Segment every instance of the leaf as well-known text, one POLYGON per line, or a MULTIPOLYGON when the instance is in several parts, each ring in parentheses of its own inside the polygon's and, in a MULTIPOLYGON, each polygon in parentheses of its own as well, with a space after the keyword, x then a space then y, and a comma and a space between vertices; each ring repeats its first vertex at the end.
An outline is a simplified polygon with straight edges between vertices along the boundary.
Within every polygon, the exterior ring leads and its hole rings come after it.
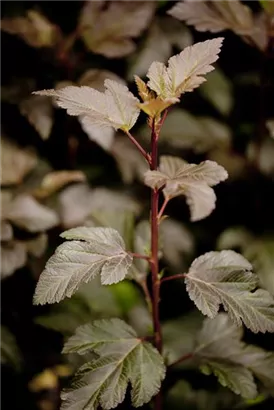
POLYGON ((254 23, 252 13, 250 9, 237 0, 231 1, 221 1, 213 3, 209 3, 204 1, 194 2, 191 0, 185 0, 175 4, 168 12, 168 14, 184 22, 189 25, 194 25, 195 29, 199 31, 209 31, 214 33, 228 29, 233 30, 236 34, 243 35, 248 35, 254 30, 254 23))
POLYGON ((35 319, 35 322, 47 328, 52 329, 70 337, 75 331, 77 327, 91 321, 102 317, 106 318, 116 316, 121 316, 122 312, 117 299, 112 289, 117 285, 108 286, 108 287, 101 285, 99 277, 96 277, 86 284, 81 285, 75 294, 69 299, 63 299, 60 303, 53 305, 50 311, 47 315, 41 316, 35 319))
POLYGON ((274 242, 273 238, 263 237, 262 238, 254 239, 253 241, 244 244, 244 254, 247 259, 252 263, 256 272, 259 277, 260 282, 261 286, 269 292, 274 296, 274 242))
POLYGON ((239 394, 243 397, 247 399, 252 399, 256 398, 257 394, 257 389, 251 372, 247 369, 241 366, 237 366, 234 364, 230 364, 222 362, 220 363, 216 361, 212 361, 205 365, 201 366, 201 370, 204 374, 208 375, 212 373, 217 377, 220 384, 231 389, 234 393, 239 394))
POLYGON ((21 354, 18 348, 16 340, 14 336, 7 327, 1 325, 1 363, 8 364, 10 364, 16 368, 17 370, 20 369, 22 358, 21 359, 21 354))
MULTIPOLYGON (((83 129, 91 140, 96 142, 100 146, 107 151, 112 147, 114 140, 115 134, 115 130, 111 127, 106 127, 102 128, 95 124, 95 125, 90 121, 85 121, 84 116, 84 118, 78 117, 83 129)), ((93 88, 101 92, 104 92, 104 80, 109 79, 122 84, 122 85, 126 85, 124 80, 108 70, 90 69, 85 72, 78 81, 78 85, 83 86, 88 86, 93 88)))
POLYGON ((251 272, 252 267, 248 261, 242 256, 233 251, 223 251, 219 252, 209 252, 199 257, 193 262, 185 279, 187 291, 191 299, 203 314, 213 318, 217 315, 220 305, 222 304, 232 320, 238 325, 242 323, 255 333, 260 332, 273 331, 274 327, 274 301, 268 292, 261 289, 251 292, 257 287, 258 277, 251 272))
POLYGON ((123 57, 131 53, 135 50, 136 46, 132 39, 139 36, 148 25, 155 11, 155 2, 137 1, 139 2, 122 2, 114 1, 109 4, 104 1, 99 1, 95 2, 89 1, 83 8, 79 20, 78 29, 85 44, 88 50, 98 54, 101 54, 109 58, 118 58, 123 57), (117 16, 124 16, 121 20, 117 16))
POLYGON ((18 35, 20 37, 29 45, 36 48, 45 47, 53 47, 60 40, 60 36, 59 32, 58 27, 53 24, 44 16, 37 11, 33 10, 28 10, 26 16, 27 17, 23 17, 5 18, 1 20, 1 30, 2 30, 10 34, 18 35))
POLYGON ((211 64, 215 62, 218 58, 218 54, 224 38, 217 38, 212 40, 208 40, 204 42, 197 43, 192 46, 186 48, 179 54, 174 56, 169 59, 167 68, 161 62, 153 62, 148 71, 147 76, 149 79, 148 85, 161 99, 173 99, 175 103, 182 93, 189 92, 201 85, 206 80, 202 76, 213 70, 214 68, 211 64))
POLYGON ((274 174, 274 163, 273 159, 274 149, 274 140, 271 138, 267 138, 261 144, 259 152, 258 151, 254 141, 251 141, 247 149, 247 157, 249 162, 256 161, 257 167, 259 168, 260 172, 268 176, 272 177, 274 174))
POLYGON ((170 56, 172 52, 172 46, 167 37, 164 31, 160 28, 159 24, 156 20, 151 26, 148 33, 143 46, 137 55, 133 55, 129 63, 130 64, 129 69, 127 76, 128 80, 133 80, 135 74, 136 75, 142 77, 146 74, 148 69, 151 64, 155 61, 165 62, 170 56))
POLYGON ((117 82, 107 79, 104 84, 106 89, 105 93, 100 92, 90 87, 86 86, 77 87, 73 86, 69 86, 58 90, 45 90, 33 92, 35 94, 45 96, 55 97, 58 105, 62 108, 66 109, 68 114, 74 116, 81 116, 81 124, 88 128, 91 125, 101 128, 108 127, 113 127, 115 130, 120 129, 127 131, 131 129, 137 120, 140 111, 137 105, 139 100, 129 91, 127 87, 117 82))
POLYGON ((111 153, 114 158, 116 162, 122 177, 123 182, 126 184, 131 184, 136 178, 141 181, 143 180, 143 176, 147 168, 147 164, 144 158, 138 151, 130 141, 122 135, 118 135, 115 139, 111 149, 111 153))
POLYGON ((135 215, 140 213, 141 208, 139 203, 133 198, 125 193, 104 188, 98 188, 91 190, 87 184, 77 184, 63 190, 59 196, 59 202, 60 216, 62 219, 62 223, 65 228, 68 228, 83 224, 93 213, 98 211, 103 212, 118 212, 125 211, 134 213, 135 215))
POLYGON ((21 114, 25 116, 33 127, 34 127, 43 140, 47 140, 49 137, 52 129, 53 123, 53 108, 51 103, 46 97, 42 98, 38 96, 32 96, 29 98, 24 100, 20 103, 19 107, 21 114))
POLYGON ((110 409, 116 406, 124 400, 128 383, 131 383, 131 399, 134 407, 138 407, 150 401, 153 396, 159 391, 161 383, 165 375, 165 367, 162 358, 156 349, 149 343, 137 338, 135 331, 128 325, 119 319, 95 321, 92 325, 86 325, 77 329, 76 334, 69 339, 64 347, 64 353, 76 352, 82 354, 90 350, 99 355, 98 359, 83 366, 76 375, 72 391, 63 393, 62 398, 64 402, 61 409, 78 408, 96 409, 99 405, 105 409, 110 409))
POLYGON ((73 182, 85 182, 86 178, 85 174, 81 171, 62 170, 64 171, 55 171, 47 173, 42 179, 40 187, 36 189, 33 193, 36 198, 45 198, 51 195, 65 186, 73 182))
POLYGON ((144 178, 144 183, 154 189, 164 187, 163 191, 166 198, 170 199, 180 195, 186 195, 188 206, 190 206, 191 220, 196 221, 208 216, 212 212, 215 207, 215 203, 216 199, 214 191, 210 187, 219 183, 227 178, 227 173, 224 168, 220 166, 216 163, 211 161, 206 161, 199 164, 189 164, 181 159, 176 157, 166 156, 162 156, 160 159, 159 171, 146 171, 144 178))
POLYGON ((19 241, 13 241, 6 244, 1 244, 1 279, 5 279, 6 277, 10 276, 18 269, 24 266, 27 260, 27 256, 25 244, 19 241))
POLYGON ((222 313, 217 315, 214 319, 205 319, 203 326, 197 338, 197 344, 195 352, 195 357, 199 359, 202 366, 210 364, 208 369, 213 371, 217 377, 221 377, 220 381, 226 383, 234 391, 244 397, 252 397, 252 389, 254 395, 256 391, 256 387, 252 381, 252 372, 267 388, 273 388, 274 379, 273 366, 274 357, 273 352, 268 352, 256 346, 246 344, 242 341, 243 333, 243 329, 238 327, 232 322, 227 314, 222 313), (242 383, 237 384, 236 379, 242 376, 242 383), (249 372, 244 372, 245 369, 249 372))
POLYGON ((1 141, 1 169, 2 167, 1 184, 4 185, 13 185, 21 183, 26 175, 36 166, 37 162, 37 157, 35 153, 32 149, 26 148, 22 148, 10 140, 2 136, 1 141))
MULTIPOLYGON (((166 321, 163 325, 162 328, 164 344, 164 355, 167 359, 167 362, 170 364, 176 361, 180 357, 193 352, 195 349, 195 345, 197 334, 200 330, 203 322, 203 316, 196 310, 187 315, 171 320, 166 321)), ((189 365, 189 361, 182 362, 181 366, 189 365)))
POLYGON ((73 241, 65 242, 56 249, 55 253, 48 261, 45 268, 40 277, 35 291, 34 300, 34 304, 41 304, 58 302, 66 297, 70 297, 79 287, 81 283, 88 282, 93 278, 99 275, 101 276, 101 283, 105 285, 116 283, 124 279, 132 262, 132 257, 125 250, 125 244, 118 232, 110 228, 95 228, 79 227, 68 230, 62 233, 61 237, 73 241))
POLYGON ((160 235, 162 242, 162 250, 164 259, 168 262, 171 267, 177 270, 182 269, 182 266, 184 266, 183 257, 193 253, 194 249, 194 238, 189 230, 182 224, 174 220, 169 218, 162 221, 160 225, 160 235))
POLYGON ((21 194, 16 197, 15 198, 10 205, 10 207, 6 217, 9 220, 15 225, 30 232, 34 233, 39 232, 50 229, 58 225, 59 221, 57 214, 51 209, 37 202, 34 198, 29 195, 25 194, 21 194))
POLYGON ((42 233, 33 239, 29 240, 25 242, 26 246, 27 252, 35 257, 39 258, 40 257, 45 253, 48 243, 48 238, 47 234, 43 233, 42 233))
POLYGON ((9 222, 5 221, 1 221, 1 241, 8 241, 12 240, 13 236, 13 230, 12 226, 9 222))
POLYGON ((255 398, 257 395, 257 390, 252 373, 248 368, 244 367, 232 358, 242 352, 242 344, 241 339, 243 335, 243 330, 235 325, 226 314, 222 313, 212 320, 206 319, 197 339, 197 346, 194 354, 201 360, 201 371, 208 375, 212 373, 217 377, 219 381, 223 386, 228 387, 237 394, 241 395, 245 398, 255 398))
POLYGON ((274 119, 268 119, 266 122, 266 126, 269 132, 271 137, 274 138, 274 119))
MULTIPOLYGON (((186 111, 181 109, 175 108, 168 115, 161 130, 161 136, 159 142, 168 144, 169 146, 182 149, 191 149, 198 153, 206 152, 218 147, 226 149, 230 147, 231 133, 229 128, 224 124, 210 117, 199 117, 192 115, 186 111)), ((140 135, 144 135, 148 141, 149 137, 147 128, 143 127, 141 130, 140 135)))
POLYGON ((201 85, 200 90, 202 96, 206 99, 222 114, 227 116, 231 111, 233 104, 233 99, 232 88, 231 84, 226 76, 219 70, 217 69, 208 75, 208 81, 201 85))

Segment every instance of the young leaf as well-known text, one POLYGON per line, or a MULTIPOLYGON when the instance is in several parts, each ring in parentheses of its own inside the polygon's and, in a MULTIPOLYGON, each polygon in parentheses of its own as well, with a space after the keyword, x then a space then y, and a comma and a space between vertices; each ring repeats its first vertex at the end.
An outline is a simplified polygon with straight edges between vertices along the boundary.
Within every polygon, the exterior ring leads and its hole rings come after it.
POLYGON ((215 203, 216 199, 214 191, 211 187, 226 179, 228 175, 224 168, 212 161, 206 161, 199 164, 189 164, 181 159, 176 157, 166 156, 162 156, 160 159, 159 171, 146 171, 144 178, 144 183, 154 189, 164 187, 163 191, 166 198, 173 198, 180 195, 186 195, 187 202, 190 207, 191 217, 191 221, 197 221, 209 215, 215 207, 215 203))
POLYGON ((218 58, 223 39, 224 38, 217 38, 212 40, 208 40, 204 42, 197 43, 192 46, 185 48, 181 53, 170 58, 167 67, 162 63, 158 62, 153 62, 148 71, 147 77, 149 78, 148 86, 163 100, 167 99, 176 102, 182 93, 189 92, 201 85, 206 79, 202 76, 215 69, 212 65, 218 58))
POLYGON ((152 1, 148 2, 144 1, 132 2, 112 2, 108 4, 104 1, 89 1, 82 9, 79 21, 78 32, 80 32, 83 40, 87 48, 95 53, 101 54, 109 58, 119 58, 127 55, 134 51, 136 46, 132 39, 139 36, 148 25, 155 11, 155 2, 152 1), (117 16, 124 16, 121 20, 117 16))
POLYGON ((6 215, 6 218, 12 222, 13 224, 30 232, 34 233, 50 229, 59 224, 59 220, 55 211, 37 202, 31 195, 23 194, 19 195, 11 202, 9 210, 6 215))
MULTIPOLYGON (((94 124, 90 121, 85 121, 85 117, 80 116, 79 119, 83 129, 91 140, 94 141, 105 150, 108 151, 110 150, 115 140, 115 129, 112 127, 105 127, 102 129, 99 125, 94 124)), ((81 76, 77 83, 80 86, 86 86, 91 87, 97 90, 97 91, 104 92, 105 89, 104 84, 105 80, 108 79, 120 83, 125 86, 126 84, 124 80, 115 74, 110 71, 106 70, 93 69, 89 69, 81 76)))
POLYGON ((220 252, 209 252, 199 257, 193 262, 185 279, 186 286, 190 297, 203 314, 213 318, 217 315, 221 303, 222 304, 232 320, 239 326, 242 322, 255 333, 259 332, 274 331, 274 301, 269 293, 261 289, 251 292, 257 287, 258 279, 251 271, 252 267, 248 261, 242 256, 233 251, 222 251, 220 252))
POLYGON ((70 86, 57 90, 45 90, 34 92, 34 94, 55 97, 58 105, 62 108, 66 109, 69 115, 77 116, 81 116, 81 123, 88 127, 92 125, 99 127, 99 128, 110 127, 127 131, 131 129, 135 123, 138 117, 140 111, 137 105, 139 101, 128 89, 127 87, 117 82, 107 79, 104 84, 106 89, 105 93, 100 92, 90 87, 86 86, 77 87, 75 86, 70 86))
POLYGON ((17 345, 16 340, 14 336, 10 331, 9 329, 2 325, 1 326, 1 363, 6 364, 10 364, 14 366, 17 370, 20 368, 22 359, 21 354, 17 345))
POLYGON ((117 406, 124 399, 128 383, 131 383, 131 399, 134 407, 138 407, 150 401, 153 396, 159 391, 161 383, 165 375, 165 367, 162 358, 158 352, 150 343, 141 341, 131 327, 119 319, 95 321, 92 325, 85 325, 76 329, 76 334, 69 339, 64 347, 64 353, 76 352, 82 354, 92 349, 99 357, 95 360, 81 367, 77 373, 71 391, 63 393, 62 398, 64 402, 62 406, 63 410, 73 407, 75 410, 84 408, 91 410, 96 409, 99 405, 104 409, 110 409, 117 406))
POLYGON ((210 31, 214 33, 228 29, 233 30, 236 34, 247 35, 254 31, 254 23, 252 13, 249 7, 245 6, 239 0, 229 1, 221 1, 210 3, 202 0, 194 3, 192 0, 185 0, 177 3, 168 11, 168 14, 184 22, 189 25, 194 25, 195 29, 199 31, 210 31))
POLYGON ((61 236, 72 241, 64 243, 57 248, 55 253, 48 261, 45 268, 40 277, 35 291, 34 300, 35 304, 41 304, 58 302, 66 297, 70 297, 79 287, 81 283, 88 282, 93 278, 99 275, 101 276, 101 283, 105 285, 119 282, 124 279, 132 263, 132 257, 125 250, 125 244, 118 232, 110 228, 96 228, 80 227, 71 229, 62 233, 61 236))

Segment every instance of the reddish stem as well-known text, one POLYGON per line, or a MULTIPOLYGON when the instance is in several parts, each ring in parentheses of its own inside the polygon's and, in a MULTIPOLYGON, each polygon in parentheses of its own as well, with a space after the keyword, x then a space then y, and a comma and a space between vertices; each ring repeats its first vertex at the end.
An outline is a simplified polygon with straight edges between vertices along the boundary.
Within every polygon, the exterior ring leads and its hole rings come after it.
POLYGON ((158 223, 159 223, 162 216, 167 205, 169 201, 169 198, 165 198, 164 202, 158 214, 158 223))
POLYGON ((165 277, 161 279, 161 285, 164 282, 176 279, 181 279, 186 277, 188 275, 184 274, 176 274, 178 275, 173 275, 166 277, 165 277))
MULTIPOLYGON (((155 346, 160 354, 162 350, 162 337, 159 313, 160 289, 160 279, 158 275, 159 268, 158 259, 158 212, 159 194, 159 190, 153 189, 151 195, 151 261, 150 261, 152 277, 152 314, 153 318, 154 340, 155 346)), ((155 130, 155 121, 153 121, 151 139, 151 157, 150 170, 157 170, 158 160, 158 136, 155 130)), ((156 395, 154 403, 154 410, 162 410, 162 395, 161 392, 156 395)))
POLYGON ((129 254, 133 257, 135 258, 142 259, 149 261, 150 261, 151 257, 150 259, 150 256, 144 255, 141 254, 128 251, 128 255, 129 254))
POLYGON ((169 369, 172 368, 177 365, 181 363, 186 360, 190 359, 195 355, 192 352, 190 353, 188 353, 182 356, 170 365, 169 364, 169 369))
POLYGON ((147 153, 139 143, 131 134, 129 131, 125 131, 127 135, 129 138, 137 148, 139 151, 147 161, 150 166, 152 161, 150 154, 147 153))

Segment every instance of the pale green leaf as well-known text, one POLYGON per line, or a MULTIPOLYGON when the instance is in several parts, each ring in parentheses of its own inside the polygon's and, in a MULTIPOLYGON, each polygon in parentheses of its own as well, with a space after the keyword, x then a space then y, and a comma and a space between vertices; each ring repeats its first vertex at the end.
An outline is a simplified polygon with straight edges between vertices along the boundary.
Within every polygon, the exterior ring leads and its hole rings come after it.
POLYGON ((159 391, 161 383, 165 375, 165 369, 162 357, 152 345, 139 339, 131 327, 119 319, 97 321, 90 325, 82 326, 76 330, 76 334, 67 341, 64 348, 65 353, 77 352, 81 354, 92 350, 100 357, 92 362, 81 367, 76 375, 71 391, 63 393, 62 397, 64 401, 62 409, 80 409, 84 407, 90 410, 96 409, 100 405, 105 409, 111 409, 123 401, 128 383, 131 383, 131 397, 133 406, 138 407, 150 401, 153 396, 159 391))
POLYGON ((86 86, 77 87, 75 86, 70 86, 57 90, 44 90, 35 92, 34 94, 55 97, 58 105, 62 108, 66 109, 68 114, 74 116, 81 116, 81 124, 85 127, 97 127, 96 130, 113 127, 115 129, 122 129, 127 131, 132 128, 136 121, 140 111, 137 105, 139 101, 128 89, 127 87, 122 84, 112 80, 106 79, 104 83, 106 88, 105 93, 100 92, 93 88, 86 86))
POLYGON ((218 55, 222 44, 223 38, 217 38, 212 40, 208 40, 204 42, 197 43, 192 46, 186 47, 181 53, 170 58, 168 62, 168 67, 159 62, 153 62, 148 71, 147 76, 149 79, 148 85, 161 99, 174 99, 175 103, 182 93, 189 92, 201 85, 206 79, 202 76, 215 69, 211 64, 218 60, 218 55))
POLYGON ((238 327, 232 322, 227 314, 223 313, 217 315, 214 319, 205 319, 203 326, 196 340, 196 347, 194 354, 199 363, 204 367, 204 365, 216 375, 221 383, 223 382, 238 394, 240 394, 244 397, 252 398, 252 388, 255 394, 256 387, 252 381, 252 373, 268 388, 272 389, 274 384, 273 362, 274 358, 273 352, 268 352, 256 346, 246 344, 242 341, 243 335, 243 331, 242 327, 238 327), (237 384, 236 379, 242 377, 242 383, 237 384), (246 369, 250 373, 245 373, 246 369))
POLYGON ((27 194, 21 194, 16 197, 11 203, 8 211, 6 217, 13 224, 21 228, 33 233, 39 232, 50 229, 58 225, 59 219, 55 211, 41 204, 37 201, 31 196, 27 194))
POLYGON ((96 277, 86 284, 81 285, 76 293, 71 298, 62 300, 61 302, 52 306, 50 312, 44 316, 40 316, 34 320, 35 322, 45 327, 62 333, 62 334, 71 336, 75 331, 77 327, 91 321, 102 317, 106 318, 116 316, 121 316, 122 312, 118 302, 119 302, 114 292, 115 285, 109 286, 105 286, 101 285, 99 277, 96 277))
POLYGON ((229 388, 237 394, 239 394, 243 397, 249 399, 254 399, 257 395, 257 390, 252 373, 247 369, 239 365, 232 364, 223 362, 213 361, 208 362, 210 363, 205 364, 200 367, 202 372, 207 375, 213 373, 217 377, 220 384, 224 386, 229 388))
POLYGON ((226 179, 228 175, 224 168, 212 161, 205 161, 199 164, 189 164, 180 158, 169 156, 162 156, 160 159, 159 171, 146 171, 144 178, 144 183, 152 188, 159 188, 164 187, 163 191, 166 198, 173 198, 180 195, 186 195, 188 206, 190 206, 191 220, 196 221, 206 217, 212 212, 215 207, 216 195, 211 187, 226 179))
POLYGON ((102 284, 109 284, 116 283, 124 279, 132 263, 132 257, 125 250, 125 244, 118 232, 110 228, 97 228, 79 227, 63 232, 62 237, 75 240, 64 243, 57 248, 55 253, 49 260, 39 279, 34 296, 34 303, 39 304, 59 302, 65 297, 70 297, 79 287, 81 283, 88 282, 93 278, 100 275, 102 284))
POLYGON ((223 251, 219 252, 209 252, 199 257, 193 262, 185 279, 186 286, 190 297, 203 314, 213 319, 217 314, 222 303, 232 320, 239 326, 242 322, 250 329, 254 332, 274 331, 274 301, 269 293, 261 289, 251 292, 257 287, 258 279, 251 271, 252 267, 248 261, 242 256, 233 251, 223 251))
POLYGON ((14 336, 7 327, 1 325, 1 363, 14 366, 17 370, 20 368, 21 362, 22 361, 21 354, 18 347, 16 340, 14 336))

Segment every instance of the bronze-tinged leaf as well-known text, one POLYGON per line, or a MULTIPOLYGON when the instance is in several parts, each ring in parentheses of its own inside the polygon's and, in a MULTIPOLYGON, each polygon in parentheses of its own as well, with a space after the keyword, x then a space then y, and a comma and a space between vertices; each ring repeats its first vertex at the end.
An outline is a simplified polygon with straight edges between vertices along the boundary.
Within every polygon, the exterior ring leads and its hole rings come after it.
POLYGON ((34 10, 29 10, 26 16, 24 17, 5 18, 1 20, 1 29, 7 33, 17 35, 23 39, 30 46, 38 48, 43 47, 52 47, 59 41, 60 37, 60 33, 57 26, 53 24, 44 16, 38 12, 34 10))
POLYGON ((85 174, 81 171, 64 170, 62 171, 54 171, 47 174, 43 179, 40 187, 33 192, 35 197, 40 199, 45 198, 53 194, 58 191, 65 186, 73 182, 85 182, 86 178, 85 174))
POLYGON ((156 117, 160 115, 162 111, 163 111, 174 103, 175 102, 171 99, 162 100, 159 98, 155 98, 157 99, 152 99, 143 103, 138 104, 139 108, 143 111, 150 117, 156 117))

